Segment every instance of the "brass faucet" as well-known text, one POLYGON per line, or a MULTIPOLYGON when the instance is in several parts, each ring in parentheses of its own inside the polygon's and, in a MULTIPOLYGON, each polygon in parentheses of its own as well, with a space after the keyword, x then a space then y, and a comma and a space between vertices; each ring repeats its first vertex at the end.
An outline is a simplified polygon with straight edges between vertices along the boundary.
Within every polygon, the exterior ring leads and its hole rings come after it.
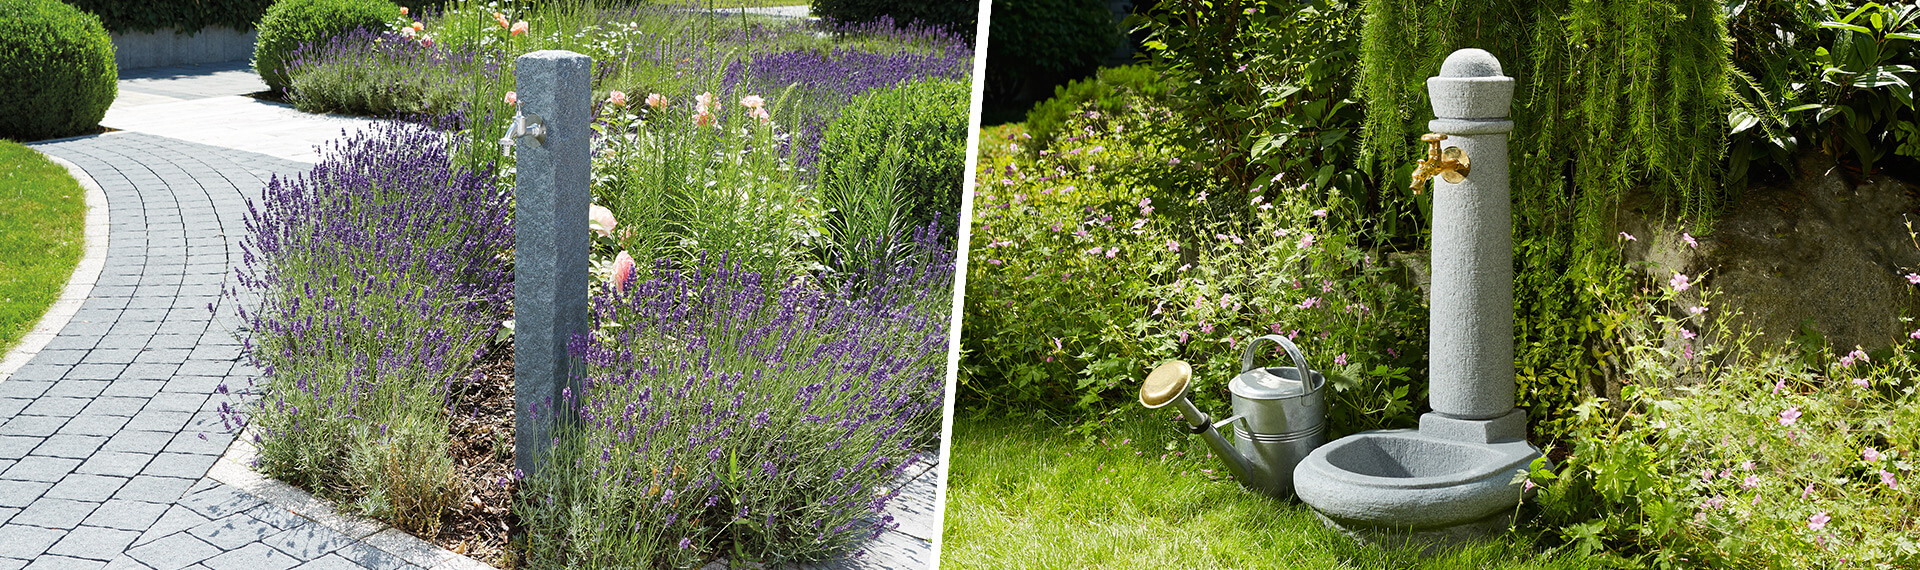
POLYGON ((1438 133, 1428 133, 1420 138, 1428 144, 1428 158, 1418 161, 1418 166, 1412 175, 1412 191, 1416 194, 1420 193, 1427 180, 1437 176, 1450 183, 1458 183, 1465 179, 1470 170, 1470 159, 1460 147, 1454 146, 1442 150, 1441 142, 1447 139, 1447 135, 1438 133))

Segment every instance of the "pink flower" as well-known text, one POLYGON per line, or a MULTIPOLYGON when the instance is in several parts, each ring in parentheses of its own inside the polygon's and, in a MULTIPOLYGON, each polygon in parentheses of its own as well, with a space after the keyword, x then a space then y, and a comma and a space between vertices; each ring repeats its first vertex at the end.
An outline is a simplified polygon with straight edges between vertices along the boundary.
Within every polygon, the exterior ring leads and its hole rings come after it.
POLYGON ((1328 213, 1328 209, 1317 209, 1312 212, 1312 214, 1317 217, 1323 218, 1327 217, 1328 213))
POLYGON ((703 110, 696 112, 694 119, 696 126, 704 127, 707 126, 717 126, 715 123, 715 117, 710 112, 703 110))
POLYGON ((1090 255, 1100 255, 1104 249, 1101 247, 1094 247, 1090 249, 1085 252, 1090 255))
POLYGON ((423 31, 424 27, 423 23, 419 21, 415 21, 411 24, 411 28, 416 31, 423 31))
POLYGON ((1797 419, 1802 416, 1802 412, 1795 406, 1787 409, 1779 414, 1779 420, 1780 425, 1787 426, 1794 424, 1797 419))
POLYGON ((1892 489, 1898 489, 1898 482, 1894 474, 1885 470, 1880 470, 1879 475, 1883 484, 1892 489))
POLYGON ((1299 309, 1312 309, 1320 304, 1320 297, 1310 297, 1298 303, 1296 307, 1299 309))
POLYGON ((1916 329, 1916 330, 1909 334, 1910 338, 1916 339, 1920 339, 1920 329, 1916 329))
POLYGON ((1857 378, 1852 380, 1852 384, 1860 388, 1866 388, 1870 386, 1870 380, 1865 378, 1857 378))
POLYGON ((1113 258, 1120 252, 1119 248, 1115 247, 1111 247, 1106 249, 1105 256, 1108 258, 1113 258))
POLYGON ((1698 244, 1696 239, 1688 233, 1682 233, 1682 241, 1687 244, 1691 248, 1697 248, 1698 244))
POLYGON ((1858 362, 1864 363, 1870 361, 1868 355, 1861 350, 1857 349, 1851 351, 1848 356, 1858 362))
POLYGON ((1752 471, 1756 465, 1754 461, 1748 460, 1741 463, 1741 468, 1746 471, 1752 471))
POLYGON ((657 93, 651 93, 646 97, 645 101, 648 106, 656 109, 664 107, 668 104, 668 100, 664 95, 657 93))
POLYGON ((1176 240, 1169 239, 1166 246, 1168 252, 1176 252, 1180 251, 1179 245, 1176 240))
POLYGON ((514 23, 510 29, 510 35, 516 36, 523 35, 528 31, 529 27, 528 23, 523 20, 514 23))
POLYGON ((1743 489, 1751 489, 1759 486, 1762 480, 1756 475, 1748 475, 1742 480, 1741 487, 1743 489))
POLYGON ((1299 241, 1298 246, 1303 249, 1312 247, 1315 242, 1314 236, 1311 234, 1304 234, 1302 238, 1299 241))
POLYGON ((1914 273, 1909 273, 1906 277, 1910 284, 1920 285, 1920 274, 1914 273))
POLYGON ((1697 334, 1690 329, 1682 328, 1679 333, 1682 339, 1688 339, 1688 340, 1696 338, 1697 334))
POLYGON ((1670 286, 1676 291, 1685 291, 1691 287, 1690 279, 1687 275, 1680 273, 1676 273, 1670 280, 1670 286))
POLYGON ((769 122, 771 117, 769 111, 764 108, 753 108, 748 112, 749 117, 755 118, 763 123, 769 122))
POLYGON ((1815 490, 1815 486, 1810 483, 1804 488, 1801 498, 1805 499, 1809 498, 1813 496, 1815 490))
POLYGON ((517 106, 518 102, 517 95, 515 91, 510 91, 505 94, 504 99, 505 103, 517 106))
POLYGON ((400 8, 400 14, 404 16, 409 14, 409 10, 407 7, 403 6, 401 7, 400 8))
POLYGON ((1772 389, 1772 393, 1777 395, 1781 391, 1785 389, 1786 385, 1786 379, 1782 378, 1776 382, 1772 389))
POLYGON ((716 97, 710 92, 704 92, 696 97, 696 110, 703 113, 711 111, 716 101, 716 97))
POLYGON ((1693 315, 1699 315, 1707 311, 1707 308, 1703 306, 1690 307, 1689 312, 1693 315))
POLYGON ((1875 449, 1871 447, 1865 447, 1862 453, 1863 460, 1869 462, 1878 462, 1881 458, 1881 454, 1875 449))
POLYGON ((634 275, 635 261, 626 251, 621 251, 616 257, 613 263, 613 269, 611 277, 613 289, 617 292, 621 292, 634 275))
POLYGON ((627 97, 625 93, 621 91, 616 90, 609 92, 608 101, 612 105, 624 107, 627 103, 627 97))
POLYGON ((1179 342, 1183 344, 1187 342, 1189 338, 1189 332, 1184 330, 1179 332, 1178 336, 1179 342))
POLYGON ((765 103, 764 98, 756 95, 749 95, 740 99, 740 104, 750 109, 758 109, 763 107, 765 103))
POLYGON ((1338 366, 1344 366, 1348 364, 1347 353, 1343 352, 1335 358, 1334 363, 1338 366))
POLYGON ((1832 518, 1825 512, 1821 512, 1809 517, 1807 526, 1810 530, 1817 531, 1822 530, 1832 518))
POLYGON ((501 28, 506 29, 510 28, 510 24, 506 17, 502 13, 494 12, 492 15, 501 28))
POLYGON ((1625 232, 1620 232, 1619 236, 1627 241, 1637 241, 1637 239, 1632 235, 1625 232))
POLYGON ((613 229, 618 225, 614 215, 609 209, 593 203, 589 208, 589 224, 592 231, 604 237, 611 237, 613 229))

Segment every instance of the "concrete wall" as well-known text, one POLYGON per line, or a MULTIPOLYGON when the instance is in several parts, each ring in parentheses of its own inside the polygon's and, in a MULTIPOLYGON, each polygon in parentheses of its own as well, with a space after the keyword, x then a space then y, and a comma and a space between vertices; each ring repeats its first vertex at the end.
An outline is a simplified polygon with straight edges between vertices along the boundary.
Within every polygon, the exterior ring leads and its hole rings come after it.
POLYGON ((111 33, 116 49, 116 61, 120 70, 247 60, 251 60, 257 31, 242 32, 222 26, 210 26, 190 35, 168 30, 156 32, 111 33))

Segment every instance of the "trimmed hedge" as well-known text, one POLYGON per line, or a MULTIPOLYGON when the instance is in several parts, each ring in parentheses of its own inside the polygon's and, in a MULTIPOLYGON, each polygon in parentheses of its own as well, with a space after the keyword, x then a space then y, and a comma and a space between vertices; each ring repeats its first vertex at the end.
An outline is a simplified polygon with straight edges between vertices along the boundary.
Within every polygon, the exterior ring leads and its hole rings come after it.
POLYGON ((389 19, 399 16, 400 6, 387 0, 282 0, 273 5, 262 19, 254 53, 253 66, 264 82, 274 91, 284 91, 291 81, 286 72, 287 61, 292 52, 304 44, 317 44, 359 28, 381 29, 389 19))
POLYGON ((879 165, 891 139, 899 139, 909 160, 900 171, 899 182, 911 200, 913 227, 926 226, 938 211, 945 220, 957 220, 966 161, 965 157, 971 95, 968 82, 936 79, 911 83, 876 91, 854 103, 829 125, 820 143, 819 173, 853 169, 869 176, 879 165))
POLYGON ((115 33, 138 32, 149 32, 168 29, 190 34, 208 26, 220 25, 243 31, 251 30, 275 0, 65 0, 70 4, 97 16, 107 30, 115 33))
POLYGON ((1127 112, 1137 100, 1161 106, 1169 105, 1170 90, 1168 82, 1156 68, 1143 65, 1129 65, 1121 67, 1099 69, 1095 77, 1076 80, 1055 88, 1054 96, 1028 110, 1026 117, 1027 132, 1032 138, 1031 147, 1037 149, 1049 148, 1061 131, 1071 115, 1091 110, 1110 115, 1127 112))
POLYGON ((813 0, 810 7, 813 12, 822 17, 845 22, 870 22, 886 15, 899 23, 917 22, 923 25, 935 26, 969 37, 973 36, 977 24, 979 3, 969 0, 813 0))
POLYGON ((0 0, 0 95, 0 137, 22 140, 34 140, 79 134, 96 127, 117 95, 117 69, 114 46, 99 18, 56 0, 0 0))

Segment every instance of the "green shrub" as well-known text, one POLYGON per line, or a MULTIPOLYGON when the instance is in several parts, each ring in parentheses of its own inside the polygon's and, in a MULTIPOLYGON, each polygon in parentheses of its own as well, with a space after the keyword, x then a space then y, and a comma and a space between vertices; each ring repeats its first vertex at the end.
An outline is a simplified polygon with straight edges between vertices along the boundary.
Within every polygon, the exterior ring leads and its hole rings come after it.
POLYGON ((253 60, 254 68, 268 86, 275 91, 283 91, 292 83, 286 67, 293 52, 304 44, 320 43, 358 28, 381 29, 389 21, 399 16, 400 7, 387 0, 281 0, 270 7, 261 22, 253 60))
POLYGON ((824 187, 844 182, 866 181, 891 170, 884 159, 891 145, 899 145, 905 161, 898 165, 896 178, 904 204, 906 227, 925 226, 938 212, 951 221, 959 209, 965 165, 965 148, 969 124, 970 90, 966 81, 932 80, 904 84, 894 88, 874 91, 851 106, 829 125, 820 144, 818 168, 824 187))
POLYGON ((1130 405, 1136 381, 1168 358, 1186 360, 1196 367, 1194 397, 1203 406, 1225 410, 1226 386, 1247 339, 1269 334, 1295 335, 1314 368, 1329 375, 1329 417, 1336 432, 1411 425, 1424 399, 1426 309, 1418 294, 1397 283, 1398 275, 1355 231, 1355 207, 1338 194, 1288 184, 1259 188, 1260 201, 1214 204, 1227 199, 1191 189, 1209 186, 1205 172, 1180 159, 1191 152, 1177 142, 1184 124, 1168 109, 1136 103, 1131 112, 1112 116, 1070 115, 1064 127, 1078 136, 1059 139, 1052 149, 1026 153, 1024 137, 983 136, 979 164, 958 393, 962 403, 1005 411, 1045 411, 1081 418, 1130 405))
POLYGON ((219 25, 243 31, 252 29, 274 0, 145 0, 137 2, 122 0, 66 0, 67 3, 98 16, 107 30, 117 33, 130 32, 148 32, 169 29, 184 33, 192 33, 208 26, 219 25))
POLYGON ((1085 75, 1111 54, 1122 38, 1119 27, 1104 0, 997 0, 993 4, 985 90, 990 104, 1007 105, 1044 98, 1047 89, 1068 79, 1085 75))
POLYGON ((976 28, 979 3, 969 0, 814 0, 811 4, 812 11, 821 17, 848 22, 870 22, 886 16, 901 24, 911 22, 943 28, 953 32, 971 36, 976 28))
POLYGON ((1103 68, 1092 78, 1077 80, 1056 88, 1054 96, 1030 109, 1026 116, 1027 133, 1033 137, 1033 149, 1049 148, 1071 114, 1095 111, 1109 115, 1127 112, 1135 99, 1161 106, 1168 104, 1167 97, 1169 90, 1161 72, 1149 66, 1132 65, 1114 68, 1103 68))
POLYGON ((1535 482, 1545 485, 1538 497, 1539 517, 1532 523, 1577 552, 1606 556, 1610 567, 1673 568, 1912 568, 1920 564, 1913 513, 1920 509, 1913 460, 1920 447, 1920 416, 1914 376, 1920 373, 1911 342, 1870 354, 1856 349, 1836 359, 1826 346, 1768 346, 1738 327, 1739 315, 1698 288, 1682 292, 1669 283, 1643 283, 1643 294, 1610 298, 1606 311, 1621 350, 1618 361, 1626 377, 1618 403, 1593 398, 1573 408, 1569 452, 1555 471, 1535 466, 1535 482))
POLYGON ((78 134, 97 125, 117 95, 117 68, 113 43, 97 17, 55 0, 0 0, 0 94, 0 137, 31 140, 78 134))

